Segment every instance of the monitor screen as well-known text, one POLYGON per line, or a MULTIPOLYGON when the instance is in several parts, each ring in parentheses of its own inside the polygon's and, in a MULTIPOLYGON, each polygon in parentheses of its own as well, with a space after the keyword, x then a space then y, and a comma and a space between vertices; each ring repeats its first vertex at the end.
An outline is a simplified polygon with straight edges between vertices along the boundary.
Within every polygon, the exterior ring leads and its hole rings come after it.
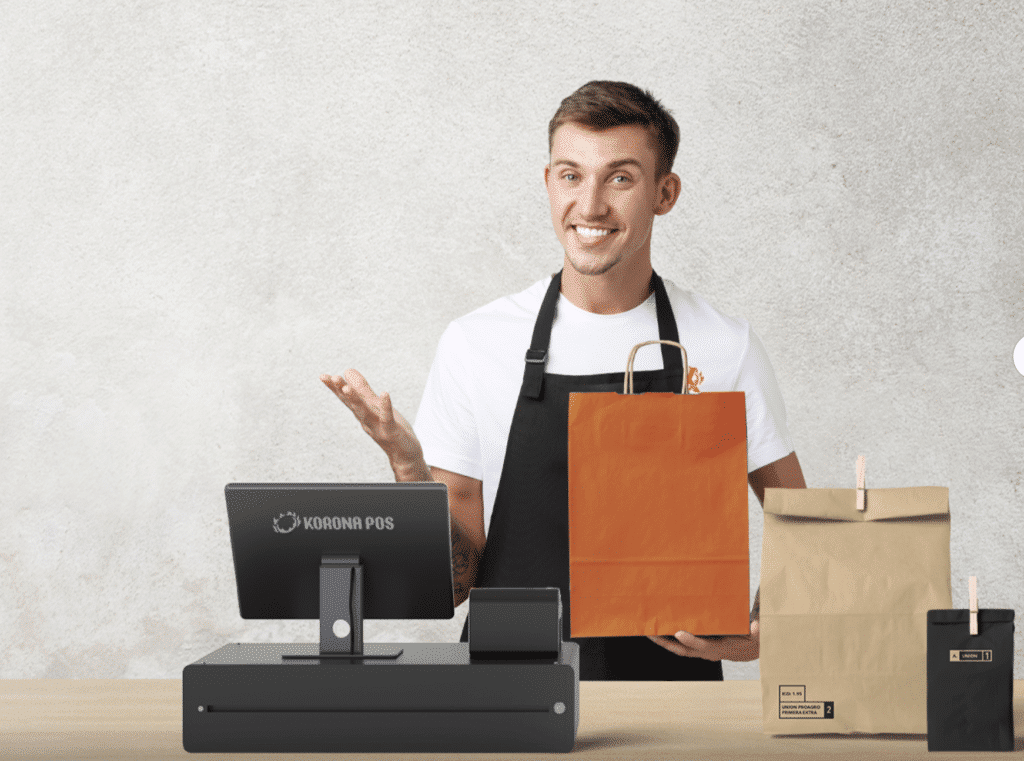
POLYGON ((431 482, 344 484, 339 483, 281 484, 232 483, 224 487, 241 617, 248 619, 317 619, 320 615, 320 569, 323 556, 356 555, 363 568, 362 617, 374 619, 442 619, 454 616, 449 511, 445 484, 431 482))

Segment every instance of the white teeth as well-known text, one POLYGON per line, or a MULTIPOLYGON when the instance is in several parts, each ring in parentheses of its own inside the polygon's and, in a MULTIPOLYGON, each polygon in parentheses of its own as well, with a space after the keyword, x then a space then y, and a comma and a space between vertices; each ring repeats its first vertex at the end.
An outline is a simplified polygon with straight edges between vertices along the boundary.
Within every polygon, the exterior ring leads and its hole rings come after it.
POLYGON ((575 229, 581 236, 594 238, 603 236, 608 234, 613 231, 607 229, 591 228, 579 226, 575 226, 575 229))

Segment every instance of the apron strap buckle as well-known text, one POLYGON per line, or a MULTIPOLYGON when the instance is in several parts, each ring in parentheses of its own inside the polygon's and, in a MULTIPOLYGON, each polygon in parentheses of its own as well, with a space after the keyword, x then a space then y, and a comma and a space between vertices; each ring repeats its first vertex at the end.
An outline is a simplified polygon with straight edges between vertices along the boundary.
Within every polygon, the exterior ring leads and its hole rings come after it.
POLYGON ((541 398, 543 386, 544 371, 547 357, 547 349, 527 349, 525 359, 526 365, 521 395, 535 400, 541 398))

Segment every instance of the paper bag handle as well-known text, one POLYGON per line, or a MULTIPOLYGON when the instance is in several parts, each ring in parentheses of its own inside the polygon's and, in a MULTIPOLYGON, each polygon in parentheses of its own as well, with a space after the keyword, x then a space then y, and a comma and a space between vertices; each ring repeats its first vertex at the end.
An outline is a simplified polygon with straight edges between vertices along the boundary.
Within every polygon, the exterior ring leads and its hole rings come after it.
POLYGON ((656 344, 667 344, 675 346, 681 350, 683 366, 683 394, 688 394, 688 382, 689 372, 687 354, 685 349, 680 343, 669 340, 658 339, 641 342, 633 347, 628 357, 623 390, 623 394, 633 394, 633 366, 635 356, 639 348, 649 345, 656 344))

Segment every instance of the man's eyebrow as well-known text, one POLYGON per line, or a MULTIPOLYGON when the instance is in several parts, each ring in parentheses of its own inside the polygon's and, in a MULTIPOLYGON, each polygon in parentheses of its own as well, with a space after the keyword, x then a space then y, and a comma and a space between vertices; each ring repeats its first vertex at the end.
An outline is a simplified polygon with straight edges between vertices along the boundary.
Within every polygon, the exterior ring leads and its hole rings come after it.
MULTIPOLYGON (((615 169, 624 166, 633 166, 642 171, 642 165, 638 160, 631 158, 627 158, 611 162, 608 166, 609 169, 615 169)), ((573 168, 577 168, 581 167, 578 163, 568 159, 560 159, 554 162, 555 166, 562 165, 573 168)))

